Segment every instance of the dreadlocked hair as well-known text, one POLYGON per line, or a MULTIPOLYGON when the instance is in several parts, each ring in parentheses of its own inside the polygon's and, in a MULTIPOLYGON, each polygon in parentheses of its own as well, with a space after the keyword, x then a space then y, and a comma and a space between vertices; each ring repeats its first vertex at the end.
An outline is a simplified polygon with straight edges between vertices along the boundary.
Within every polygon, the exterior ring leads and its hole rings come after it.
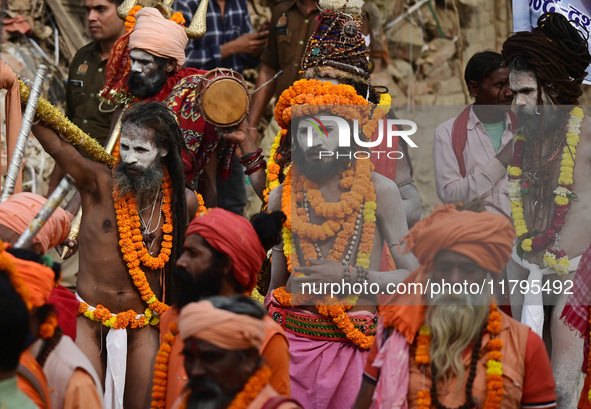
POLYGON ((172 195, 171 202, 173 225, 173 239, 170 260, 165 267, 165 277, 166 299, 171 299, 174 286, 173 278, 176 267, 174 262, 180 255, 188 222, 188 213, 185 189, 185 176, 181 154, 183 150, 187 150, 181 129, 178 124, 175 114, 160 102, 137 102, 124 112, 122 119, 122 124, 131 123, 139 127, 154 129, 155 143, 157 147, 167 149, 167 154, 161 160, 168 170, 172 183, 172 195))
MULTIPOLYGON (((531 32, 519 32, 508 38, 503 45, 502 53, 505 63, 512 69, 531 71, 535 74, 538 84, 538 88, 543 88, 551 99, 553 103, 558 105, 575 104, 578 97, 582 95, 581 84, 587 73, 586 70, 591 62, 591 56, 588 49, 589 32, 582 26, 577 24, 580 28, 576 28, 561 14, 552 12, 543 14, 537 21, 537 27, 531 32)), ((538 91, 538 103, 541 103, 541 96, 538 91)))

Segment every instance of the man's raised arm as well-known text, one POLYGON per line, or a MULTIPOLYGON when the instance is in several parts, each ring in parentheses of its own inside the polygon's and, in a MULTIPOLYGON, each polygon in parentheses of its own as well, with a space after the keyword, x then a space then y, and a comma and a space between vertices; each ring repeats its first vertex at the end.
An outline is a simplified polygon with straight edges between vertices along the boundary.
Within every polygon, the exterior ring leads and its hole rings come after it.
POLYGON ((39 124, 32 127, 32 131, 45 150, 56 162, 60 167, 64 173, 71 175, 74 178, 76 187, 81 192, 96 190, 96 170, 93 161, 84 157, 70 144, 62 139, 53 129, 39 124))

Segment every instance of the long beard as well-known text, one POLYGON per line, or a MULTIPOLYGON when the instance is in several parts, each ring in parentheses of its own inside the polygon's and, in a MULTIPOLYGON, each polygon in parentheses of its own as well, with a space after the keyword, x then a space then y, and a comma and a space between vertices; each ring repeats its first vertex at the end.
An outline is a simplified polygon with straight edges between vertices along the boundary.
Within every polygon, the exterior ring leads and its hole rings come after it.
POLYGON ((225 395, 219 385, 215 381, 210 380, 190 378, 188 386, 191 390, 187 405, 187 409, 224 409, 230 404, 233 398, 225 395))
POLYGON ((319 182, 332 176, 336 173, 344 171, 349 164, 354 160, 353 152, 350 147, 340 148, 337 151, 341 155, 351 155, 352 160, 345 156, 336 157, 336 152, 335 155, 321 159, 313 159, 308 155, 313 153, 313 158, 318 158, 321 149, 315 148, 310 148, 304 152, 296 142, 292 154, 292 159, 298 170, 298 172, 310 180, 315 182, 319 182))
POLYGON ((113 182, 115 187, 119 193, 119 197, 123 197, 130 193, 134 195, 138 204, 149 203, 154 200, 155 196, 160 190, 164 174, 164 170, 160 162, 156 162, 154 166, 144 169, 140 169, 132 167, 120 161, 115 168, 115 176, 113 182), (128 172, 129 169, 136 169, 141 171, 134 175, 130 175, 128 172))
POLYGON ((432 336, 430 351, 431 362, 437 369, 437 378, 433 382, 443 381, 445 384, 454 377, 458 378, 458 386, 462 384, 461 380, 465 371, 463 360, 463 354, 468 345, 480 335, 481 329, 487 316, 490 295, 484 293, 475 295, 467 294, 455 295, 443 294, 433 299, 426 312, 425 323, 430 329, 432 336))
POLYGON ((531 109, 528 107, 518 107, 516 111, 519 120, 519 124, 521 131, 526 137, 528 139, 535 139, 540 140, 545 135, 550 135, 564 125, 564 120, 567 113, 562 111, 560 108, 552 105, 541 105, 536 108, 540 114, 536 114, 536 111, 531 109))
POLYGON ((191 302, 197 302, 204 298, 219 295, 222 288, 222 275, 215 266, 209 266, 206 270, 195 277, 183 268, 177 268, 175 275, 175 290, 176 303, 179 310, 191 302))
POLYGON ((163 87, 167 80, 164 70, 158 70, 148 78, 142 78, 138 73, 130 72, 127 82, 130 92, 134 96, 142 99, 155 96, 163 87))

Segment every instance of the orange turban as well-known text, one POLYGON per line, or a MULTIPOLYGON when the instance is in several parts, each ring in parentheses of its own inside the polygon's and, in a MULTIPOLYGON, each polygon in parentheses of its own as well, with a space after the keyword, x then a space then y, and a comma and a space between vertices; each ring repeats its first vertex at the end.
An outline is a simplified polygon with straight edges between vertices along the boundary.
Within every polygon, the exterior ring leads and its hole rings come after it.
MULTIPOLYGON (((431 215, 416 223, 405 238, 407 248, 416 256, 421 266, 417 271, 430 272, 433 266, 433 261, 438 252, 442 250, 451 250, 470 258, 485 270, 498 274, 509 260, 515 236, 515 231, 511 222, 507 217, 485 211, 477 212, 456 209, 454 205, 437 206, 431 215)), ((422 274, 415 279, 419 280, 423 278, 422 274)))
POLYGON ((243 350, 253 348, 260 350, 264 338, 265 328, 263 320, 246 315, 238 314, 225 310, 215 308, 210 301, 205 300, 195 303, 190 303, 181 310, 178 322, 180 338, 184 341, 192 337, 206 341, 221 348, 229 350, 243 350))
POLYGON ((185 62, 185 48, 188 42, 188 38, 184 28, 175 22, 167 19, 156 9, 151 7, 144 7, 135 14, 136 21, 134 29, 129 38, 129 49, 132 50, 138 48, 156 56, 166 58, 173 58, 177 63, 177 69, 181 69, 185 62))
POLYGON ((248 292, 252 291, 257 281, 257 276, 261 269, 266 256, 266 252, 263 247, 258 236, 251 223, 243 217, 220 208, 213 208, 203 215, 193 219, 187 228, 186 235, 199 234, 217 251, 230 257, 233 263, 233 273, 237 280, 248 292))
POLYGON ((55 286, 55 272, 50 268, 33 261, 22 260, 5 251, 4 250, 4 255, 11 261, 14 263, 21 279, 28 289, 31 304, 36 307, 40 307, 46 304, 52 291, 55 286))
MULTIPOLYGON (((39 195, 27 192, 12 195, 6 202, 0 203, 0 224, 5 226, 17 233, 22 234, 47 201, 48 200, 39 195)), ((49 249, 58 245, 66 239, 70 231, 70 226, 73 216, 61 208, 57 208, 34 238, 34 241, 39 242, 42 246, 44 254, 49 249)))
MULTIPOLYGON (((409 275, 403 282, 408 283, 422 282, 426 274, 432 271, 435 257, 441 250, 450 250, 470 258, 482 268, 498 275, 510 258, 515 235, 515 230, 510 220, 505 216, 488 212, 459 211, 451 204, 436 207, 431 215, 416 223, 405 238, 406 246, 418 259, 420 267, 409 275)), ((423 323, 425 309, 420 294, 394 295, 381 309, 384 316, 384 326, 394 327, 404 335, 410 343, 423 323)))

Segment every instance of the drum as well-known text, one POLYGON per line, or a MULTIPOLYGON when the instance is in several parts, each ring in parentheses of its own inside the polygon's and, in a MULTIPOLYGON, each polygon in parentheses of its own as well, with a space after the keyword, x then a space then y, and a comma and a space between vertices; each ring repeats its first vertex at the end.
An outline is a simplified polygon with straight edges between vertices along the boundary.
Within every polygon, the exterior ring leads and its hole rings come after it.
POLYGON ((247 116, 249 107, 249 94, 243 76, 232 69, 217 68, 204 74, 196 90, 198 108, 202 116, 209 122, 218 127, 231 127, 239 124, 247 116))

